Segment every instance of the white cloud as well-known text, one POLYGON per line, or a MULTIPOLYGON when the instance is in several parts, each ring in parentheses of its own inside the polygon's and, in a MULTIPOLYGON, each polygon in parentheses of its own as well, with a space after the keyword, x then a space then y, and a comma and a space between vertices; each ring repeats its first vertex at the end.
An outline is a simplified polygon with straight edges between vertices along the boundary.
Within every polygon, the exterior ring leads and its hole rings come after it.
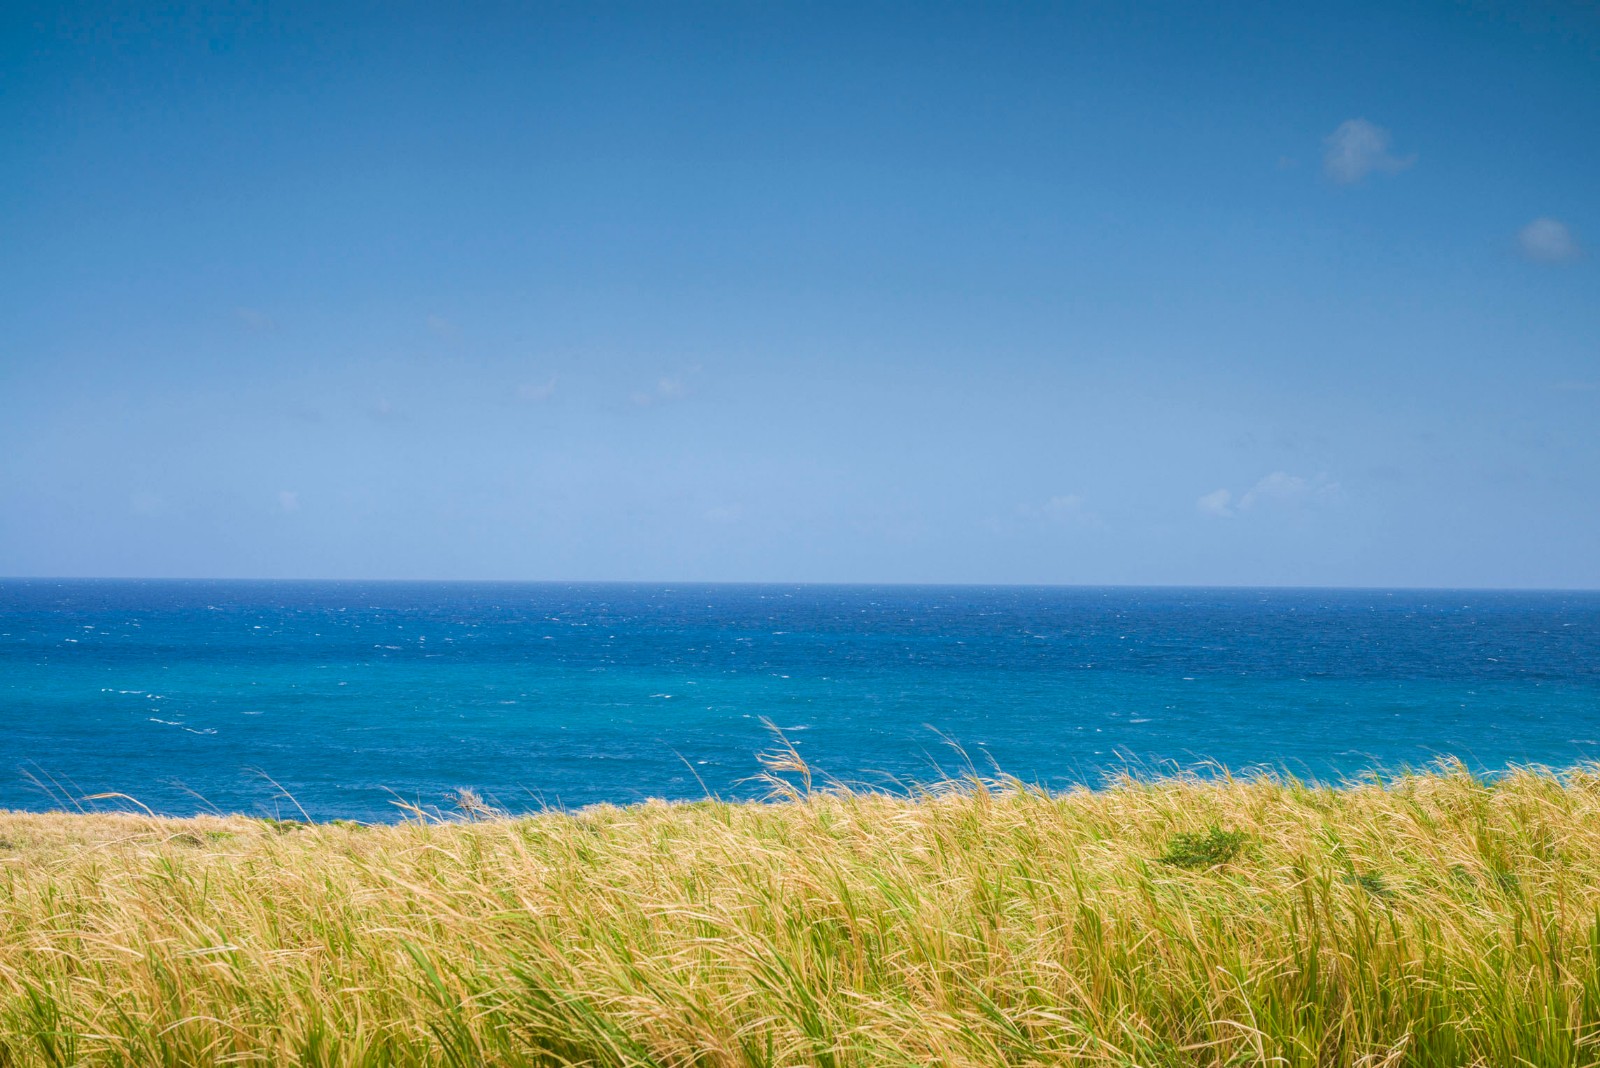
POLYGON ((1571 263, 1581 257, 1582 249, 1568 226, 1559 220, 1542 216, 1530 222, 1518 231, 1518 242, 1522 253, 1527 259, 1537 262, 1553 264, 1571 263))
POLYGON ((540 402, 548 399, 555 393, 557 384, 557 377, 552 375, 547 381, 542 382, 524 383, 517 388, 517 395, 519 399, 531 402, 540 402))
POLYGON ((634 404, 645 407, 658 403, 663 403, 683 398, 688 395, 688 387, 681 378, 661 377, 653 390, 637 390, 629 396, 634 404))
POLYGON ((1235 515, 1232 505, 1232 492, 1224 487, 1198 497, 1196 505, 1201 513, 1212 516, 1227 518, 1235 515))
POLYGON ((1401 157, 1390 152, 1390 132, 1362 118, 1348 119, 1324 139, 1324 172, 1330 179, 1341 184, 1351 184, 1360 181, 1371 173, 1392 173, 1408 168, 1416 162, 1416 155, 1401 157))
POLYGON ((1262 506, 1302 507, 1313 504, 1332 503, 1340 498, 1341 492, 1339 485, 1319 475, 1311 479, 1278 471, 1265 476, 1239 498, 1238 506, 1242 511, 1262 506))
POLYGON ((1027 520, 1048 522, 1056 525, 1098 529, 1106 529, 1107 525, 1098 513, 1089 507, 1084 497, 1075 494, 1053 496, 1041 503, 1025 503, 1018 506, 1016 510, 1018 517, 1027 520))
POLYGON ((278 492, 277 496, 278 504, 283 512, 294 512, 300 510, 300 503, 298 499, 298 493, 294 491, 284 490, 278 492))
POLYGON ((1265 476, 1237 497, 1230 489, 1220 488, 1199 497, 1196 502, 1197 510, 1205 515, 1222 518, 1230 518, 1244 512, 1275 510, 1300 510, 1338 503, 1343 497, 1339 484, 1322 475, 1309 478, 1276 470, 1265 476))

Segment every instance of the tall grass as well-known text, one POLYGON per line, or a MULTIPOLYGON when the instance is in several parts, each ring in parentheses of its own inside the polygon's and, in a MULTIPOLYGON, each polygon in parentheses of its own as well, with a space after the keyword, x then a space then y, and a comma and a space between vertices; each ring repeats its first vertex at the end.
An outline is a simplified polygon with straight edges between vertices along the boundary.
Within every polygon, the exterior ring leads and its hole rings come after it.
POLYGON ((1600 771, 1518 772, 1489 783, 1447 766, 1385 783, 1333 789, 1275 780, 1157 780, 1054 796, 1012 784, 963 783, 908 799, 834 790, 774 804, 659 803, 521 818, 363 827, 133 816, 0 814, 0 1064, 9 1065, 888 1065, 1577 1065, 1600 1059, 1600 771))

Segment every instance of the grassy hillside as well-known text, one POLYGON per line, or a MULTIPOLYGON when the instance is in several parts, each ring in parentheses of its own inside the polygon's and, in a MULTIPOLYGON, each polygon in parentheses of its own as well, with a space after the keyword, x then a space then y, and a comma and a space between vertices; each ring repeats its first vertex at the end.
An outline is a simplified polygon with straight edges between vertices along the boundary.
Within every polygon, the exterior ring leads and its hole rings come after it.
POLYGON ((0 1065, 384 1064, 897 1065, 1579 1064, 1600 1060, 1600 772, 1519 773, 1491 785, 1448 770, 1339 791, 1278 782, 1155 781, 1057 796, 997 784, 953 786, 916 799, 821 793, 778 804, 649 804, 529 818, 371 827, 277 824, 240 818, 172 821, 127 815, 0 815, 0 1065))

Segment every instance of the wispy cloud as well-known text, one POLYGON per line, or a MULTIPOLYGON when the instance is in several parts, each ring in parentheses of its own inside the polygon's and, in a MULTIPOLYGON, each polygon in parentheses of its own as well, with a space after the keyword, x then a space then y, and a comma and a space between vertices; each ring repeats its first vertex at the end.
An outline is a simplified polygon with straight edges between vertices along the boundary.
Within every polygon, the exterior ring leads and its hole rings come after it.
POLYGON ((277 495, 278 505, 282 511, 287 513, 299 511, 301 507, 297 492, 288 490, 280 490, 277 495))
POLYGON ((1345 120, 1324 139, 1324 171, 1328 178, 1340 184, 1353 184, 1373 173, 1394 173, 1410 167, 1416 162, 1416 155, 1400 156, 1390 152, 1391 135, 1389 131, 1362 118, 1345 120))
POLYGON ((1231 491, 1225 488, 1220 488, 1209 493, 1204 494, 1197 499, 1196 504, 1197 509, 1203 514, 1216 517, 1227 518, 1236 515, 1232 506, 1233 495, 1231 491))
POLYGON ((546 381, 525 383, 517 388, 516 395, 521 400, 529 402, 541 402, 549 399, 554 395, 557 385, 557 377, 552 375, 546 381))
POLYGON ((1027 502, 1017 506, 1016 513, 1020 519, 1043 522, 1061 526, 1102 529, 1107 527, 1102 517, 1090 507, 1086 499, 1078 493, 1052 496, 1043 502, 1027 502))
POLYGON ((1281 471, 1269 473, 1238 496, 1225 487, 1201 495, 1196 501, 1196 508, 1201 514, 1217 518, 1232 518, 1244 512, 1274 510, 1300 510, 1337 503, 1344 497, 1340 485, 1321 474, 1310 478, 1281 471))
POLYGON ((1565 223, 1550 217, 1539 217, 1526 224, 1518 233, 1518 244, 1523 256, 1531 261, 1549 264, 1564 264, 1573 262, 1582 257, 1582 248, 1574 235, 1565 223))
POLYGON ((682 379, 671 377, 661 377, 652 390, 636 390, 629 397, 636 406, 645 407, 680 399, 688 395, 688 387, 682 379))
POLYGON ((1238 506, 1242 511, 1262 506, 1296 507, 1317 503, 1331 503, 1339 499, 1341 492, 1339 485, 1320 475, 1310 479, 1280 471, 1266 475, 1240 497, 1238 506))

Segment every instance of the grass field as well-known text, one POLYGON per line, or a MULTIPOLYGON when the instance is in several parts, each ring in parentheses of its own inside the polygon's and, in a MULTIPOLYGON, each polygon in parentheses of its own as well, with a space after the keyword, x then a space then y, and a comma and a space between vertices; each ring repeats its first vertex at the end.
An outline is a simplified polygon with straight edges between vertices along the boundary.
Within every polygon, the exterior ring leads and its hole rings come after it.
POLYGON ((523 818, 375 826, 287 824, 236 818, 0 814, 0 1065, 1034 1065, 1570 1065, 1600 1061, 1600 770, 1515 773, 1490 784, 1444 767, 1384 783, 1332 789, 1271 780, 1156 780, 1054 796, 1004 783, 954 783, 912 798, 819 791, 774 804, 656 803, 523 818))

